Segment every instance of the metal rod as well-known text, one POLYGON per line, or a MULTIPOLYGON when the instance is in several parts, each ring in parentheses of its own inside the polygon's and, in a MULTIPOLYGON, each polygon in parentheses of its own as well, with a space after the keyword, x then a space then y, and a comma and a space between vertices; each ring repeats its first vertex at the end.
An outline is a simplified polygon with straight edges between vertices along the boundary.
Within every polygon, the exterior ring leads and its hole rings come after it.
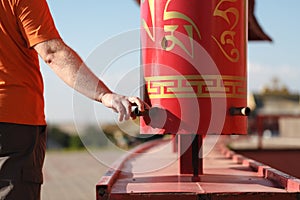
POLYGON ((251 112, 251 109, 248 107, 231 107, 229 110, 230 115, 234 116, 235 115, 245 116, 249 116, 251 112))

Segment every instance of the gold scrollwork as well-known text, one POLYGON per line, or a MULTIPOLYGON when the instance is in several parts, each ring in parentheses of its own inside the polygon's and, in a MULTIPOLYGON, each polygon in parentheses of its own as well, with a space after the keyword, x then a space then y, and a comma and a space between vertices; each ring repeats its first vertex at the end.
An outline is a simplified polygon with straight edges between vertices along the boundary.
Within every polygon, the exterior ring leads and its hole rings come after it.
POLYGON ((164 30, 166 33, 170 33, 170 35, 166 35, 165 38, 166 40, 171 42, 170 46, 165 49, 169 51, 173 50, 176 45, 177 45, 186 52, 189 56, 193 58, 194 56, 194 47, 193 42, 194 38, 193 34, 193 30, 195 30, 199 38, 201 39, 201 34, 199 29, 193 20, 186 15, 180 12, 176 11, 168 11, 169 5, 172 0, 168 0, 165 6, 163 19, 166 21, 172 19, 180 19, 185 21, 189 23, 188 25, 183 25, 184 28, 189 38, 190 45, 191 49, 190 53, 187 48, 182 41, 175 37, 174 33, 179 27, 179 25, 166 25, 164 26, 164 30))
POLYGON ((177 29, 180 26, 176 25, 166 25, 165 24, 164 29, 166 33, 170 33, 170 35, 165 35, 164 39, 163 37, 164 43, 166 45, 162 46, 166 51, 172 51, 175 47, 177 45, 186 52, 189 56, 193 58, 194 56, 193 38, 193 34, 191 30, 191 27, 187 26, 185 26, 186 31, 187 30, 189 37, 191 47, 191 51, 188 50, 182 41, 179 40, 174 34, 177 29), (171 41, 171 45, 170 43, 171 41))
POLYGON ((240 17, 240 15, 239 10, 233 7, 230 7, 224 10, 221 9, 221 6, 229 2, 230 3, 234 3, 238 0, 220 0, 215 9, 213 15, 215 17, 220 17, 224 19, 230 26, 228 30, 223 31, 221 35, 219 41, 215 36, 211 36, 216 43, 226 58, 232 62, 238 62, 240 58, 240 52, 238 48, 236 47, 235 40, 236 31, 233 30, 237 27, 240 17), (235 17, 231 20, 230 21, 229 14, 235 17), (225 46, 229 46, 226 48, 225 50, 225 46))
MULTIPOLYGON (((190 18, 186 15, 180 12, 176 11, 171 11, 169 10, 169 6, 172 0, 168 0, 164 8, 163 19, 165 21, 175 19, 179 19, 188 22, 188 24, 184 25, 183 26, 187 34, 189 40, 190 50, 188 50, 187 45, 179 38, 175 36, 175 32, 177 31, 180 26, 178 23, 178 25, 174 24, 170 25, 164 25, 163 29, 165 34, 166 35, 162 38, 161 45, 162 43, 162 48, 167 51, 171 51, 175 48, 176 44, 180 48, 191 57, 193 58, 194 56, 194 36, 193 32, 195 31, 196 32, 198 37, 201 39, 201 36, 200 31, 195 22, 190 18)), ((155 18, 154 20, 155 12, 155 0, 147 0, 150 11, 152 27, 150 28, 145 19, 142 19, 142 25, 146 32, 153 42, 155 42, 156 38, 155 33, 155 18)), ((143 4, 147 1, 142 1, 143 4)))

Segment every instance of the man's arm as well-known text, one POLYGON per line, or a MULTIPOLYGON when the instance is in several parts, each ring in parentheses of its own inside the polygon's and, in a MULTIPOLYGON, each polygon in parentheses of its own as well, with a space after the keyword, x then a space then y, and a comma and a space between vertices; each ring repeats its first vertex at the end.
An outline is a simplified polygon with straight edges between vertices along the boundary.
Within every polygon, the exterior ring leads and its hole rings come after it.
POLYGON ((131 105, 136 104, 140 111, 144 111, 146 104, 137 97, 128 97, 113 93, 108 88, 85 64, 76 52, 69 47, 60 39, 54 39, 52 40, 46 41, 38 44, 34 46, 34 48, 42 58, 63 81, 71 87, 86 96, 92 99, 103 103, 106 107, 111 108, 119 114, 119 120, 122 121, 123 119, 127 120, 130 118, 131 110, 131 105))

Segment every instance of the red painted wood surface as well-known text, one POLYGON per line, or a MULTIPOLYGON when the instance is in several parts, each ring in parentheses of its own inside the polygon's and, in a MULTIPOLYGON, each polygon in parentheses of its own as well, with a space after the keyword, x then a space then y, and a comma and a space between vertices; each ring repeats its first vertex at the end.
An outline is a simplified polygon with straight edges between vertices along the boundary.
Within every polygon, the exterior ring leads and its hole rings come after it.
MULTIPOLYGON (((190 175, 180 175, 178 172, 178 165, 177 154, 173 152, 172 141, 158 141, 156 146, 151 146, 151 148, 144 148, 141 154, 134 154, 129 157, 118 170, 117 175, 111 174, 115 181, 109 185, 101 184, 97 186, 97 200, 108 199, 112 200, 123 199, 175 199, 216 199, 220 200, 231 199, 246 199, 281 200, 298 199, 300 190, 300 180, 253 160, 246 158, 231 151, 221 145, 215 146, 204 159, 204 175, 200 175, 200 181, 192 183, 190 175), (103 188, 110 188, 110 190, 100 190, 103 188)), ((205 149, 209 149, 211 145, 210 141, 205 141, 205 149)))
POLYGON ((281 171, 296 177, 300 179, 300 150, 298 149, 284 149, 280 148, 282 149, 268 149, 254 150, 256 149, 248 150, 237 150, 238 153, 245 156, 256 160, 260 162, 263 162, 268 165, 281 171))

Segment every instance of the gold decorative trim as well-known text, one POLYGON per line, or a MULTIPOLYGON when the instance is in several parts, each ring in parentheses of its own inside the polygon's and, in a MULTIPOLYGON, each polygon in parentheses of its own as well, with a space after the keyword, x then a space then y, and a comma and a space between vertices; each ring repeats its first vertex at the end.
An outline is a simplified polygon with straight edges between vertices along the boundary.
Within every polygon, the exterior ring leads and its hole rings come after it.
POLYGON ((227 98, 247 98, 247 80, 245 77, 233 76, 209 75, 187 75, 185 76, 161 76, 145 77, 147 87, 149 96, 151 99, 164 98, 227 98))

